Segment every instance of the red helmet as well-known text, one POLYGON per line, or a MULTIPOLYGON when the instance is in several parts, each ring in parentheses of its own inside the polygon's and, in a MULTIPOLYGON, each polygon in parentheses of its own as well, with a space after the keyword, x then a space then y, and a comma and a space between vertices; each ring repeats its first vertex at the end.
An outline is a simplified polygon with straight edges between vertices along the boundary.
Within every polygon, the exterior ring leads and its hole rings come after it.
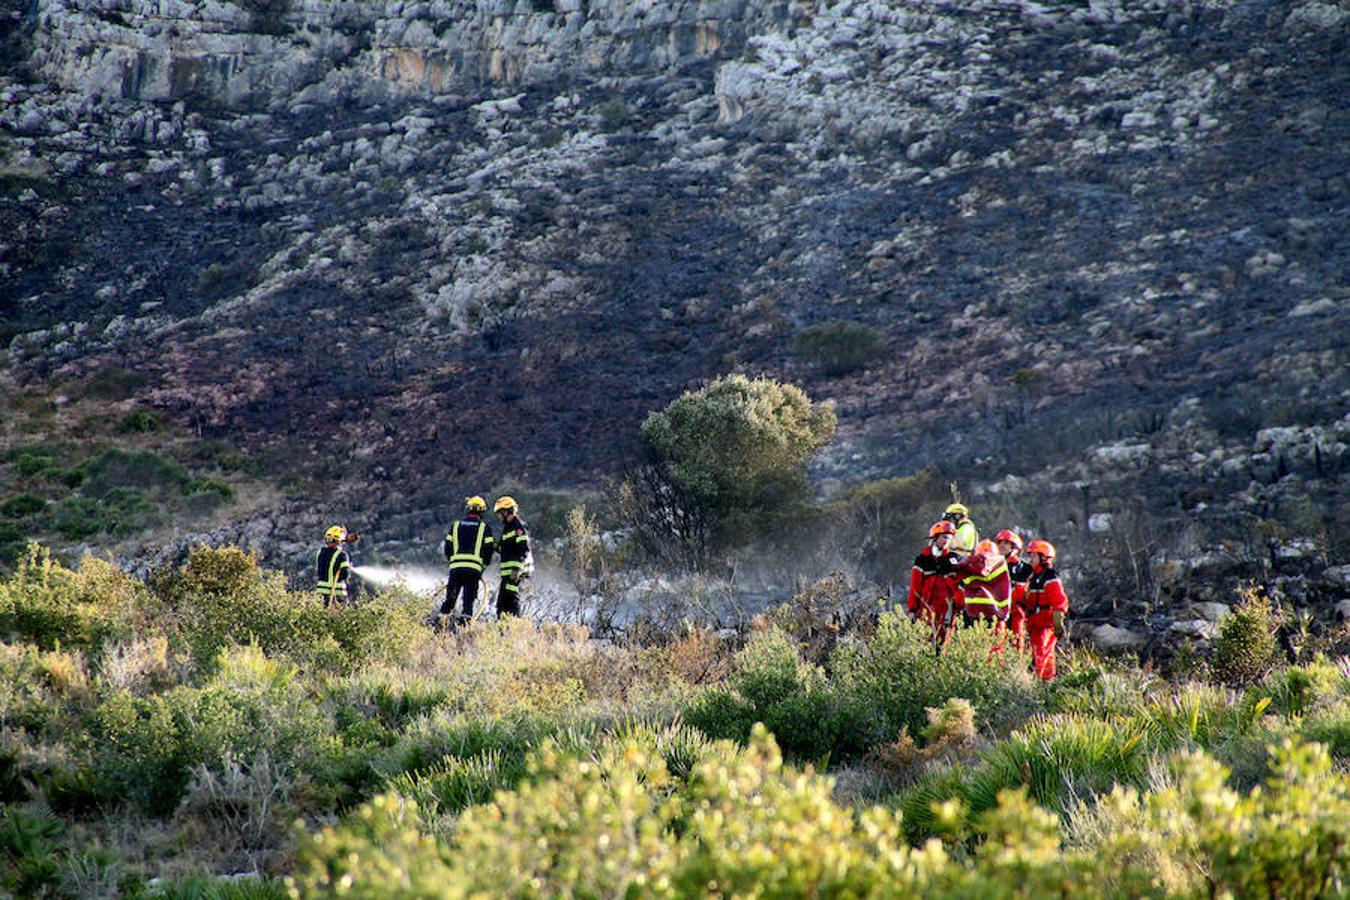
POLYGON ((1038 553, 1047 561, 1052 561, 1055 557, 1056 552, 1054 546, 1048 541, 1041 539, 1036 539, 1027 544, 1025 550, 1026 554, 1038 553))
POLYGON ((1008 529, 1003 529, 996 534, 994 542, 1007 541, 1020 550, 1023 546, 1023 541, 1016 533, 1008 529))
POLYGON ((948 521, 944 520, 935 523, 930 527, 929 534, 930 539, 938 536, 941 534, 955 535, 956 531, 955 525, 948 521))

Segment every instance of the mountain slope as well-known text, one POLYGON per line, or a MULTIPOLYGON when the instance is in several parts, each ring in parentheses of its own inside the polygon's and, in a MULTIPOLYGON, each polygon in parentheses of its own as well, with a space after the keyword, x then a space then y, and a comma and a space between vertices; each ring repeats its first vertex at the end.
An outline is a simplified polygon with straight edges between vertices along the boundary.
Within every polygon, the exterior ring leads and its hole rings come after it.
POLYGON ((322 486, 324 508, 354 508, 392 536, 411 538, 464 493, 504 480, 583 486, 620 467, 641 418, 700 380, 735 368, 787 377, 839 405, 840 437, 817 466, 823 485, 937 467, 1006 521, 1073 538, 1080 555, 1095 552, 1087 521, 1098 514, 1153 522, 1154 546, 1187 558, 1229 539, 1238 557, 1312 534, 1325 561, 1344 549, 1350 402, 1345 221, 1350 194, 1350 11, 1333 3, 1222 2, 725 3, 451 3, 131 4, 37 2, 16 47, 25 64, 4 86, 8 184, 2 207, 5 327, 13 335, 5 377, 33 391, 116 365, 152 374, 142 401, 205 435, 225 436, 322 486), (888 354, 859 373, 830 377, 793 354, 793 336, 808 325, 839 319, 866 323, 886 335, 888 354))

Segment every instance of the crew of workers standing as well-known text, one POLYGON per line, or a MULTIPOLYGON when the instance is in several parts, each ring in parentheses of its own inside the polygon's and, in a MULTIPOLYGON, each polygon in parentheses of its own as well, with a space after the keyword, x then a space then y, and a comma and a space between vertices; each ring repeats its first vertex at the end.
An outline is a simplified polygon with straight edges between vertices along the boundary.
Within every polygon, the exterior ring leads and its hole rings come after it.
POLYGON ((955 502, 946 508, 943 518, 930 527, 928 542, 914 561, 906 606, 911 617, 924 620, 932 629, 935 652, 940 653, 955 625, 985 624, 993 636, 990 654, 1002 653, 1010 635, 1017 653, 1029 646, 1034 674, 1047 681, 1055 679, 1057 640, 1062 635, 1069 601, 1054 567, 1055 546, 1039 538, 1025 544, 1019 535, 1007 528, 998 532, 993 540, 981 540, 966 506, 955 502))
MULTIPOLYGON (((1051 543, 1040 538, 1026 543, 1013 530, 1000 530, 993 540, 980 540, 967 506, 954 502, 928 531, 928 541, 913 563, 906 607, 911 618, 924 620, 932 630, 935 652, 940 653, 954 626, 985 625, 995 637, 989 654, 1002 653, 1010 636, 1017 653, 1030 649, 1034 674, 1047 681, 1055 679, 1057 639, 1063 634, 1068 600, 1054 566, 1056 551, 1051 543)), ((500 586, 496 602, 497 618, 521 615, 521 583, 534 572, 528 529, 514 497, 503 496, 492 506, 502 525, 500 540, 487 520, 488 505, 482 496, 467 497, 461 518, 451 526, 444 539, 443 552, 449 567, 445 596, 436 621, 458 626, 473 619, 480 586, 494 555, 499 555, 500 586)), ((337 524, 326 531, 325 544, 316 557, 317 590, 327 606, 346 604, 351 561, 342 546, 358 537, 337 524)))
POLYGON ((499 542, 490 525, 484 521, 488 506, 481 496, 466 498, 463 516, 449 530, 444 540, 443 551, 449 567, 445 600, 440 609, 440 615, 451 619, 454 624, 462 624, 472 619, 480 584, 495 552, 500 558, 499 570, 500 584, 496 604, 497 618, 520 615, 520 593, 523 580, 533 573, 533 560, 526 523, 520 515, 518 502, 510 496, 499 497, 492 509, 501 521, 502 533, 499 542), (454 613, 457 599, 460 603, 460 612, 454 613))

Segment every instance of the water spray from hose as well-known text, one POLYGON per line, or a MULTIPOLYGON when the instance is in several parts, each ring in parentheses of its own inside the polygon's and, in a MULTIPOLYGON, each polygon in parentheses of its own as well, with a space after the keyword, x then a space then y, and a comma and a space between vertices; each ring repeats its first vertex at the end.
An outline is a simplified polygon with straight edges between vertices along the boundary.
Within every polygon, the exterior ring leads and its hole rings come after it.
POLYGON ((445 582, 444 574, 434 570, 414 568, 396 568, 381 566, 360 565, 353 567, 352 571, 367 582, 380 587, 400 585, 418 594, 422 594, 443 589, 445 582))

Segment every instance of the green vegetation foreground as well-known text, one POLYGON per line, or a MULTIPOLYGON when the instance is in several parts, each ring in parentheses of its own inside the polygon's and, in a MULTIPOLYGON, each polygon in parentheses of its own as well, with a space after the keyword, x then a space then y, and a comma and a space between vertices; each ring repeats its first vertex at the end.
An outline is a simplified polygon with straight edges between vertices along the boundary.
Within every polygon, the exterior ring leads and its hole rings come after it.
POLYGON ((988 660, 986 635, 963 629, 935 659, 927 628, 889 611, 837 641, 819 641, 791 603, 768 614, 735 643, 697 629, 622 646, 590 640, 583 629, 516 621, 434 636, 420 624, 427 600, 392 590, 357 608, 325 609, 312 592, 294 593, 239 550, 197 548, 185 565, 142 584, 92 557, 72 571, 35 548, 0 590, 0 890, 15 896, 778 896, 1344 896, 1350 887, 1350 660, 1283 661, 1244 624, 1259 619, 1262 601, 1253 596, 1228 623, 1202 679, 1174 685, 1142 670, 1069 653, 1058 683, 1039 685, 1017 658, 988 660))

